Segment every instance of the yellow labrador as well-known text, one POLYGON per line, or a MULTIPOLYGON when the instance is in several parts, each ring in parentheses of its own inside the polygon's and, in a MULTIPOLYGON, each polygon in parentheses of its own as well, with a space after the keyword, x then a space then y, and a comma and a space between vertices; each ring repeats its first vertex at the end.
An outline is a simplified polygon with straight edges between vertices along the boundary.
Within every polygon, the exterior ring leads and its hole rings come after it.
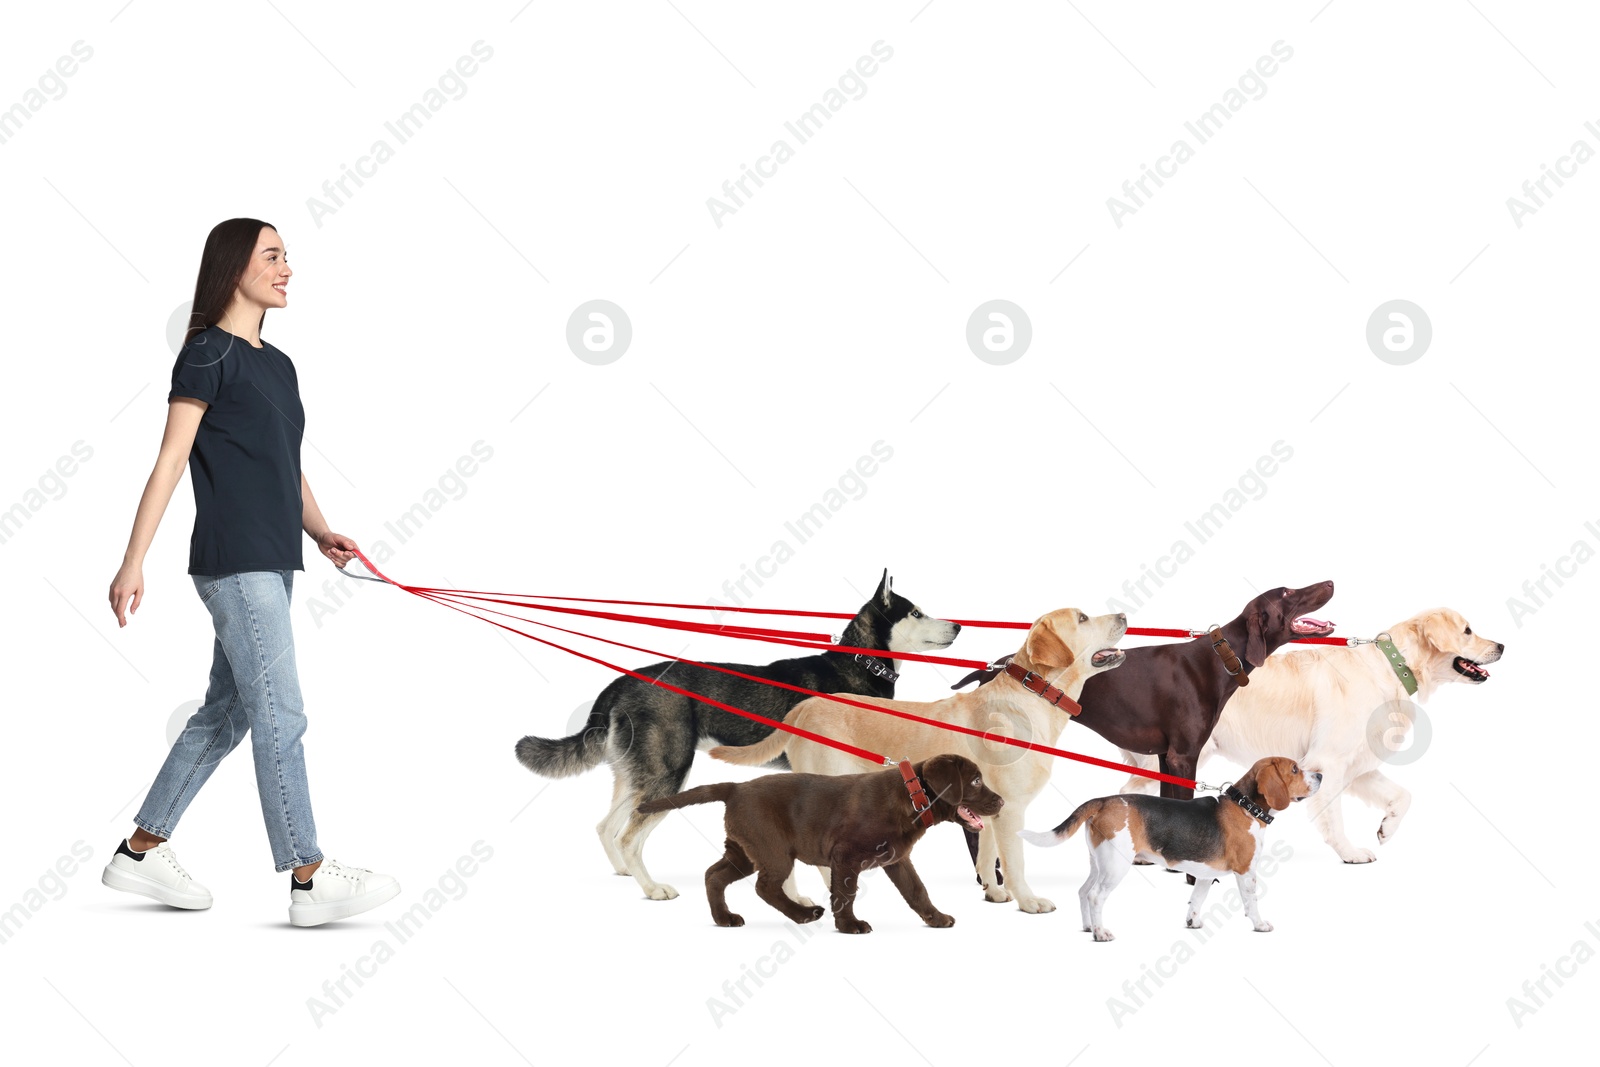
MULTIPOLYGON (((1201 765, 1217 754, 1246 768, 1265 756, 1285 754, 1323 771, 1323 787, 1307 806, 1325 841, 1349 864, 1375 861, 1375 852, 1355 845, 1345 835, 1340 798, 1345 789, 1385 814, 1376 834, 1381 844, 1393 838, 1411 803, 1411 794, 1379 770, 1410 732, 1413 720, 1405 709, 1408 699, 1425 703, 1441 685, 1454 681, 1480 685, 1489 677, 1482 665, 1499 660, 1505 646, 1476 634, 1459 612, 1443 607, 1418 614, 1390 629, 1390 637, 1417 681, 1417 692, 1410 699, 1398 675, 1377 645, 1313 647, 1275 654, 1251 674, 1251 683, 1229 699, 1200 758, 1201 765)), ((1121 792, 1147 792, 1150 780, 1131 776, 1121 792)), ((1156 759, 1124 751, 1123 756, 1130 764, 1154 768, 1156 759)))
MULTIPOLYGON (((981 829, 977 869, 990 902, 1016 900, 1023 912, 1052 912, 1055 904, 1032 893, 1023 874, 1023 848, 1017 832, 1023 828, 1027 806, 1049 782, 1055 758, 1043 753, 956 733, 925 724, 813 697, 796 705, 784 718, 787 724, 876 751, 894 759, 924 760, 948 751, 968 756, 981 767, 983 781, 1005 800, 1004 808, 981 829), (997 855, 1005 885, 994 878, 997 855)), ((1003 672, 975 690, 929 703, 866 697, 852 699, 1021 740, 1053 746, 1070 718, 1071 703, 1052 703, 1056 689, 1075 702, 1090 675, 1119 666, 1125 655, 1114 647, 1128 629, 1125 614, 1091 616, 1072 608, 1051 612, 1034 622, 1012 664, 1028 676, 1022 679, 1003 672)), ((874 768, 870 762, 782 731, 750 746, 711 748, 711 756, 738 764, 759 767, 784 754, 794 771, 828 774, 855 774, 874 768)), ((820 868, 826 881, 831 873, 820 868)))

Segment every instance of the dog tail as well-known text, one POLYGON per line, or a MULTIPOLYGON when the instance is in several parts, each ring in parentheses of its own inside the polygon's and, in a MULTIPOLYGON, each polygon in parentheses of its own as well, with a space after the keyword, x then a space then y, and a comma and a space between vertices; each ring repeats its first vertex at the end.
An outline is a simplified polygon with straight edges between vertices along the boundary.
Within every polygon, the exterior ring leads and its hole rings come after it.
POLYGON ((724 802, 732 793, 735 783, 724 782, 699 786, 670 796, 645 802, 637 807, 638 813, 651 814, 688 806, 714 802, 724 802))
POLYGON ((785 731, 774 729, 769 736, 754 744, 743 746, 717 746, 710 749, 709 754, 714 758, 735 764, 747 766, 761 766, 771 762, 784 754, 790 735, 785 731))
POLYGON ((1028 842, 1043 847, 1053 847, 1062 843, 1072 836, 1083 823, 1098 813, 1103 802, 1102 797, 1086 802, 1073 811, 1064 821, 1050 831, 1020 831, 1021 836, 1028 842))
POLYGON ((596 701, 583 728, 577 733, 566 738, 552 739, 527 735, 516 743, 517 760, 534 773, 551 779, 574 776, 593 768, 603 761, 609 732, 609 702, 603 698, 596 701))

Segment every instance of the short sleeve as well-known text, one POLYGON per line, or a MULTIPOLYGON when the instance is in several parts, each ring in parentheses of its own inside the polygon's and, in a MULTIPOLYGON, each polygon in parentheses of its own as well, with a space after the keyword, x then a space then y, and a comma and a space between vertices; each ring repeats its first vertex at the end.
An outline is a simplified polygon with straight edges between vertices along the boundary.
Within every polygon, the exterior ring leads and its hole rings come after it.
POLYGON ((221 354, 216 352, 208 352, 203 346, 185 345, 174 364, 168 401, 176 397, 188 397, 202 400, 209 405, 214 404, 220 390, 222 377, 221 354))

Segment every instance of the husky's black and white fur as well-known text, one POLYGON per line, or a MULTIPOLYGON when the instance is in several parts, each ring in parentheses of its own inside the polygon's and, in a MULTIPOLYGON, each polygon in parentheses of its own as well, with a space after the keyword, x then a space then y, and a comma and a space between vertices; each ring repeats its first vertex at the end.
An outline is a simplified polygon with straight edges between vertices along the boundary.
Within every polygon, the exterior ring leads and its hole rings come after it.
MULTIPOLYGON (((681 792, 697 749, 714 745, 741 746, 755 743, 772 732, 769 727, 630 676, 622 676, 599 693, 583 731, 558 740, 526 735, 515 747, 519 761, 534 773, 553 778, 572 776, 609 761, 615 778, 612 805, 596 831, 617 874, 632 874, 650 899, 673 899, 676 890, 651 878, 642 860, 642 844, 666 813, 639 815, 639 804, 681 792)), ((916 653, 950 646, 960 629, 958 624, 928 617, 912 601, 894 592, 886 570, 875 593, 848 624, 839 641, 842 646, 916 653)), ((821 692, 894 696, 895 660, 832 651, 760 665, 717 664, 821 692)), ((639 669, 639 673, 779 721, 805 694, 674 661, 666 661, 639 669)), ((786 760, 771 765, 787 769, 786 760)))

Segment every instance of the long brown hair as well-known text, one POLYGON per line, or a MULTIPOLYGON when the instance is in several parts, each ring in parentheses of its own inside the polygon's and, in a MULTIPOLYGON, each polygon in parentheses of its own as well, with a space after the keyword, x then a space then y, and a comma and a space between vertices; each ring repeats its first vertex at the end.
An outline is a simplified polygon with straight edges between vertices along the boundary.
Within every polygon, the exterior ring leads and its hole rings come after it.
POLYGON ((262 228, 277 229, 269 223, 253 218, 232 218, 217 224, 210 232, 206 240, 198 273, 189 325, 184 338, 185 345, 206 328, 217 324, 234 295, 240 279, 250 263, 262 228))

